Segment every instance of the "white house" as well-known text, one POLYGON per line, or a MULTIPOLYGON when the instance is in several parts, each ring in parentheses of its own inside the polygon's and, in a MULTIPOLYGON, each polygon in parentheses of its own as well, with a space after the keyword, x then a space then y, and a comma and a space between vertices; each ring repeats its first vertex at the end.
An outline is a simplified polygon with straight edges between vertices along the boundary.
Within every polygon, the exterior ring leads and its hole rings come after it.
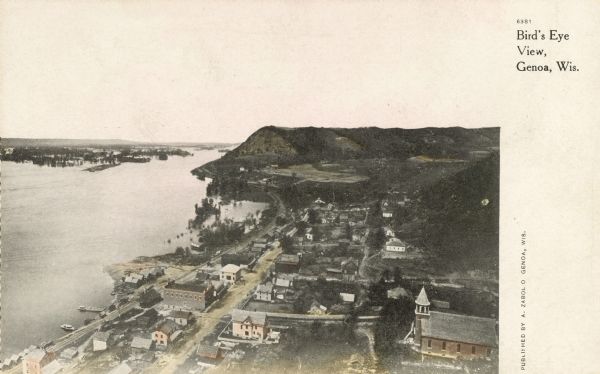
POLYGON ((305 236, 307 240, 313 241, 314 236, 313 235, 313 230, 312 228, 308 228, 305 233, 305 236))
POLYGON ((384 228, 384 232, 386 236, 386 237, 391 238, 395 237, 395 233, 393 229, 391 227, 387 226, 385 227, 384 228))
POLYGON ((224 283, 229 285, 235 283, 238 279, 239 281, 241 273, 241 269, 239 266, 232 264, 228 264, 222 268, 220 274, 220 280, 224 283))
POLYGON ((346 293, 341 293, 339 294, 342 299, 344 303, 353 303, 355 300, 355 296, 354 294, 346 293))
POLYGON ((255 299, 257 300, 268 301, 272 301, 273 295, 273 284, 270 282, 266 282, 268 283, 258 285, 255 294, 255 299))
POLYGON ((395 238, 391 238, 386 244, 382 253, 382 258, 386 259, 401 258, 406 251, 406 244, 395 238))
POLYGON ((397 252, 405 252, 406 250, 406 245, 401 241, 397 239, 392 239, 387 242, 385 248, 386 251, 397 252))

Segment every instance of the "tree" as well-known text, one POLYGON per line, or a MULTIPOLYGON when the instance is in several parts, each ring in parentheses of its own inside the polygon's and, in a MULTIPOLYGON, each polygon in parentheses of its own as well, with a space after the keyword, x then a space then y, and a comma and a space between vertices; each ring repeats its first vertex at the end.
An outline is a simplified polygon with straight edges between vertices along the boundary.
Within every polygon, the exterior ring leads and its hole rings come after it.
POLYGON ((309 225, 306 222, 302 221, 298 221, 295 226, 298 231, 298 235, 304 235, 306 230, 307 229, 309 225))
POLYGON ((403 282, 403 278, 401 270, 398 266, 395 266, 393 270, 393 280, 396 285, 401 285, 403 282))
POLYGON ((308 212, 308 222, 312 225, 318 223, 318 214, 314 209, 310 209, 308 212))
POLYGON ((293 253, 294 250, 293 245, 293 240, 291 237, 285 236, 284 237, 280 239, 280 244, 284 253, 293 253))
POLYGON ((372 249, 378 249, 382 248, 385 243, 386 237, 385 233, 383 229, 384 228, 379 227, 374 231, 370 234, 368 239, 369 245, 372 249))

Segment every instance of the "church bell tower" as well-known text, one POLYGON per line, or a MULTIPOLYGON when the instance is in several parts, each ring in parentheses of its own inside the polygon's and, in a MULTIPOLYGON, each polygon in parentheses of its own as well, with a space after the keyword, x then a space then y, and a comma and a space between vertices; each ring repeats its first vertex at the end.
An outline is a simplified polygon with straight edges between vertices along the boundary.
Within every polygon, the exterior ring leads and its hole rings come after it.
POLYGON ((430 315, 429 308, 430 308, 430 304, 424 287, 423 286, 416 300, 414 330, 414 343, 419 346, 421 345, 421 337, 422 319, 429 319, 430 315))

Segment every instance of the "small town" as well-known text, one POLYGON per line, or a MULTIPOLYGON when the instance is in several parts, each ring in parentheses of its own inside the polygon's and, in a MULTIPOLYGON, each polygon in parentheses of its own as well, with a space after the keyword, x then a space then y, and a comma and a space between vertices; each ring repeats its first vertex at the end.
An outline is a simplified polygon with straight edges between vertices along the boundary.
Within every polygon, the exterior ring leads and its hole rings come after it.
MULTIPOLYGON (((209 178, 208 195, 240 203, 252 199, 266 202, 269 206, 250 221, 219 220, 221 206, 211 198, 196 206, 197 217, 189 221, 189 230, 198 229, 198 238, 171 254, 134 260, 112 272, 114 281, 113 302, 108 306, 79 306, 80 312, 90 315, 84 326, 61 325, 66 334, 61 338, 35 345, 1 363, 3 372, 33 374, 78 373, 244 373, 248 372, 437 373, 495 373, 498 365, 498 282, 488 270, 441 272, 444 262, 426 249, 420 227, 424 195, 415 178, 396 183, 392 175, 378 192, 364 193, 366 180, 359 164, 351 166, 326 160, 297 167, 271 162, 262 165, 243 163, 229 164, 216 172, 209 164, 192 172, 200 179, 209 178), (215 220, 210 226, 203 223, 212 216, 215 220)), ((450 167, 460 172, 493 156, 493 150, 468 153, 469 159, 416 157, 402 161, 402 166, 424 180, 450 167)), ((368 159, 369 167, 386 176, 385 163, 368 159)), ((486 209, 492 196, 483 198, 477 205, 486 209)))

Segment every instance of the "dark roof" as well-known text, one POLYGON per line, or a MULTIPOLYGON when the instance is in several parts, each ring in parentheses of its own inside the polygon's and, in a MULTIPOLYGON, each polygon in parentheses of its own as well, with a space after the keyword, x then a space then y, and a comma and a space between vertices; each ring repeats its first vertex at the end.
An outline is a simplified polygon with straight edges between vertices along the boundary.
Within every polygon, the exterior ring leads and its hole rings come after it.
POLYGON ((214 359, 218 357, 219 351, 219 347, 202 344, 198 346, 196 353, 198 356, 212 358, 214 359))
POLYGON ((203 292, 212 286, 210 282, 203 280, 197 280, 187 283, 178 283, 174 282, 166 285, 164 289, 172 289, 189 291, 198 292, 203 292))
POLYGON ((449 309, 450 307, 450 303, 447 301, 445 301, 433 299, 431 301, 432 306, 436 308, 445 309, 449 309))
POLYGON ((297 255, 289 254, 282 254, 277 260, 276 262, 279 263, 285 263, 292 264, 296 265, 299 264, 299 258, 297 255))
POLYGON ((177 324, 171 320, 167 320, 167 321, 162 322, 156 330, 161 331, 167 335, 172 335, 178 328, 177 324))
POLYGON ((421 336, 428 337, 451 341, 475 344, 491 347, 497 347, 496 321, 493 319, 462 315, 432 311, 429 318, 422 319, 422 327, 421 336))
POLYGON ((190 319, 192 314, 191 312, 187 311, 173 310, 170 314, 171 317, 176 318, 181 318, 190 319))

